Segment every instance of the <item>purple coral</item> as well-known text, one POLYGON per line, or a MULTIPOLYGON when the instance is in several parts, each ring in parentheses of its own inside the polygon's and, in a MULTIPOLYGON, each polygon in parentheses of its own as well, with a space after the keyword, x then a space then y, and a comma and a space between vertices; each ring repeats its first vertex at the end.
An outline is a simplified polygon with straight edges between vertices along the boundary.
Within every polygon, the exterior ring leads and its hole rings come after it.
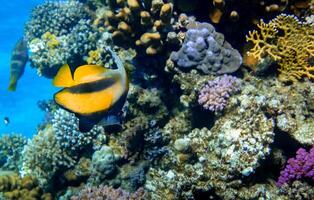
POLYGON ((185 40, 180 50, 176 52, 172 52, 170 57, 172 61, 176 62, 179 67, 186 68, 196 68, 206 74, 220 74, 231 73, 237 70, 240 66, 242 62, 242 58, 239 52, 235 49, 226 41, 221 33, 216 32, 214 27, 210 24, 206 23, 191 23, 186 33, 185 40))
POLYGON ((314 182, 314 145, 310 150, 308 153, 305 149, 301 148, 296 152, 296 157, 294 158, 290 158, 287 163, 288 163, 285 168, 285 169, 280 172, 280 176, 276 184, 279 187, 286 183, 303 178, 309 178, 313 180, 314 182))
POLYGON ((239 91, 240 91, 240 84, 241 86, 240 80, 233 76, 229 75, 225 75, 215 78, 214 80, 210 81, 201 89, 199 94, 198 103, 203 106, 203 108, 207 109, 211 111, 222 111, 227 104, 227 101, 231 95, 239 91))
POLYGON ((80 195, 73 196, 72 195, 71 200, 100 200, 98 199, 105 200, 144 200, 144 196, 145 194, 143 188, 140 188, 135 192, 131 194, 128 192, 120 188, 116 189, 115 189, 111 187, 101 185, 97 187, 86 187, 78 194, 80 195))

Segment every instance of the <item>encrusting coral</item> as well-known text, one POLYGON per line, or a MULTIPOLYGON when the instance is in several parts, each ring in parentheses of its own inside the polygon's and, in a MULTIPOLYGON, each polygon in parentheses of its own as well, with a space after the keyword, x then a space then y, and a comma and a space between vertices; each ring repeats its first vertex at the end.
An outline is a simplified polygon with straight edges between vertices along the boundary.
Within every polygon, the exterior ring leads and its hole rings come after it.
MULTIPOLYGON (((37 180, 34 177, 30 176, 26 176, 22 178, 20 177, 16 174, 12 172, 1 172, 0 177, 0 193, 2 197, 6 200, 51 200, 53 199, 50 193, 44 193, 42 189, 38 186, 37 180)), ((0 199, 2 199, 1 196, 0 199)))
POLYGON ((283 81, 291 81, 295 82, 301 78, 306 77, 310 79, 314 79, 314 68, 312 60, 314 56, 314 27, 310 24, 301 22, 295 17, 291 15, 285 15, 283 14, 278 16, 267 24, 262 21, 258 24, 259 31, 254 30, 253 32, 249 32, 247 39, 248 42, 252 42, 254 46, 248 53, 250 55, 256 58, 261 62, 268 57, 275 61, 279 66, 278 70, 280 74, 279 79, 283 81))

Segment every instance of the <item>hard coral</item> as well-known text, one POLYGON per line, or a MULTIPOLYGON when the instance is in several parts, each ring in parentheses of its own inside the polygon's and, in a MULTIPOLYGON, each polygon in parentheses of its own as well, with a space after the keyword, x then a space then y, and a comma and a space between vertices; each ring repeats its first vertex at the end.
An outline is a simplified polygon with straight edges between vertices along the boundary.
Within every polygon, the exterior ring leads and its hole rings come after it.
POLYGON ((286 183, 303 178, 308 178, 314 180, 314 145, 310 150, 308 153, 305 149, 301 148, 296 152, 296 158, 290 158, 287 165, 283 171, 281 171, 280 176, 276 184, 279 187, 286 183))
POLYGON ((267 24, 262 21, 258 24, 259 32, 255 30, 249 33, 249 34, 246 38, 248 42, 252 42, 254 46, 248 53, 256 58, 260 61, 268 57, 274 60, 279 66, 278 70, 280 73, 279 78, 283 81, 291 81, 295 82, 303 77, 307 77, 310 79, 314 79, 314 66, 312 60, 314 56, 314 27, 310 24, 301 22, 295 17, 291 15, 285 15, 283 14, 278 16, 267 24))
POLYGON ((48 186, 47 182, 48 183, 58 170, 62 168, 65 169, 74 166, 75 162, 76 162, 67 152, 62 149, 60 145, 57 141, 52 126, 48 126, 33 137, 24 148, 23 153, 23 157, 22 170, 19 172, 23 175, 30 175, 34 176, 38 179, 40 186, 48 186))
POLYGON ((94 143, 97 138, 98 135, 103 134, 104 134, 104 130, 103 127, 97 125, 92 128, 89 132, 85 133, 80 132, 78 126, 78 120, 75 116, 75 115, 62 109, 59 109, 53 112, 52 125, 53 130, 55 134, 56 139, 58 143, 61 147, 62 148, 70 152, 75 154, 78 151, 94 143))
POLYGON ((213 111, 219 111, 223 110, 227 103, 227 99, 233 94, 239 91, 240 89, 240 80, 235 77, 226 75, 223 75, 225 76, 215 78, 214 80, 210 81, 201 89, 198 100, 199 104, 203 106, 203 108, 213 111))
POLYGON ((1 136, 0 141, 0 169, 3 170, 11 170, 18 171, 18 167, 19 167, 22 155, 21 156, 23 148, 26 144, 27 143, 26 138, 21 135, 5 135, 5 134, 1 136))
POLYGON ((240 66, 242 62, 242 58, 238 51, 231 46, 224 38, 223 34, 216 32, 213 26, 207 23, 200 23, 190 23, 188 26, 188 30, 183 44, 180 50, 171 54, 171 60, 177 63, 178 66, 182 68, 196 68, 206 74, 218 74, 231 73, 237 70, 240 66))
POLYGON ((73 196, 72 195, 71 200, 96 200, 100 199, 105 200, 144 200, 144 191, 142 188, 138 189, 135 193, 131 194, 125 191, 120 188, 119 189, 115 189, 110 187, 101 185, 102 186, 94 187, 85 187, 77 196, 73 196))
POLYGON ((52 198, 51 194, 47 193, 43 193, 36 180, 36 179, 33 178, 35 177, 27 176, 20 178, 17 174, 8 172, 7 173, 1 174, 0 177, 0 192, 2 192, 2 196, 7 200, 52 200, 52 198))
POLYGON ((131 42, 131 45, 136 45, 137 47, 144 48, 147 55, 155 55, 161 52, 167 37, 167 33, 171 28, 171 21, 173 9, 173 4, 166 1, 160 0, 147 1, 139 0, 109 0, 110 10, 104 15, 106 16, 105 25, 109 31, 113 33, 113 38, 118 44, 131 42))
POLYGON ((28 42, 36 38, 40 38, 44 33, 49 32, 54 35, 58 36, 65 35, 71 32, 73 27, 77 24, 80 19, 86 19, 90 18, 88 14, 84 8, 83 4, 76 1, 65 1, 64 3, 54 2, 49 2, 42 5, 37 6, 32 12, 31 19, 30 21, 26 23, 25 30, 25 37, 28 42))

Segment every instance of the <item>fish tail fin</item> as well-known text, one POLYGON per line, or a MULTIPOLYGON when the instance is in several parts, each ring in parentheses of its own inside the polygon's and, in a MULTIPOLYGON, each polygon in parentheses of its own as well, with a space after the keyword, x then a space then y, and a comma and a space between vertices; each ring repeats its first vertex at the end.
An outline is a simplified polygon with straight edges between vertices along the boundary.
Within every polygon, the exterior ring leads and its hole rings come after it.
POLYGON ((15 91, 17 86, 17 79, 15 78, 11 78, 9 84, 8 90, 11 91, 15 91))

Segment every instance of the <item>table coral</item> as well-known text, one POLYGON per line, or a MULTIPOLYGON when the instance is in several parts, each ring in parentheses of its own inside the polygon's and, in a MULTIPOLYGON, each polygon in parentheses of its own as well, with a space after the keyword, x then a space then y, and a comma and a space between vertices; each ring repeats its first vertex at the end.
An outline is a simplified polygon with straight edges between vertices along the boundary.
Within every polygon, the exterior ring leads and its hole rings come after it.
POLYGON ((280 80, 287 81, 291 81, 295 82, 303 77, 307 77, 310 79, 314 79, 314 67, 311 60, 314 56, 314 30, 313 25, 301 22, 295 17, 291 15, 287 15, 281 14, 268 23, 261 21, 258 25, 259 31, 253 30, 255 31, 250 32, 246 38, 248 42, 252 42, 254 46, 248 53, 261 61, 268 56, 272 58, 279 66, 278 70, 280 74, 279 76, 280 80))

